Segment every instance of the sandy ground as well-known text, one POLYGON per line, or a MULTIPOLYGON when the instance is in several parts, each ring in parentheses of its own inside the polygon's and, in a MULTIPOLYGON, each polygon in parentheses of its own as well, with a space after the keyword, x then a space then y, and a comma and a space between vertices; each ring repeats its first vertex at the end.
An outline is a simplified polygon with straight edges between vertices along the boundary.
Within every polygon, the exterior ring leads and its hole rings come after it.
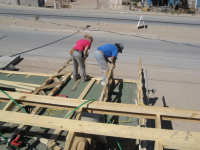
MULTIPOLYGON (((141 36, 146 38, 150 38, 164 40, 188 43, 193 44, 200 44, 200 38, 199 29, 195 27, 191 28, 168 26, 151 26, 146 30, 138 31, 135 24, 116 24, 112 23, 92 22, 73 21, 59 20, 51 19, 51 20, 36 18, 38 17, 21 19, 12 17, 6 17, 0 16, 0 25, 3 26, 12 27, 27 28, 33 30, 37 30, 55 32, 68 32, 75 31, 83 29, 87 24, 91 25, 90 30, 98 30, 106 32, 115 32, 121 34, 127 34, 135 36, 141 36)), ((148 89, 155 89, 156 93, 151 95, 152 105, 159 106, 163 106, 162 96, 165 96, 165 101, 168 107, 172 107, 199 110, 200 104, 199 97, 198 93, 200 89, 200 70, 187 70, 181 69, 163 68, 160 66, 153 66, 146 64, 144 64, 145 71, 146 75, 146 85, 148 89)), ((22 71, 37 72, 54 73, 65 61, 65 59, 51 59, 39 57, 26 57, 17 67, 22 71)), ((119 61, 115 70, 115 77, 134 79, 138 78, 137 77, 137 64, 120 64, 119 61), (131 67, 131 69, 127 69, 131 67)), ((195 123, 191 125, 186 123, 178 122, 173 122, 173 129, 179 129, 200 131, 200 125, 195 123)), ((87 68, 87 72, 93 75, 98 76, 100 75, 100 70, 99 72, 98 66, 88 63, 87 68)))

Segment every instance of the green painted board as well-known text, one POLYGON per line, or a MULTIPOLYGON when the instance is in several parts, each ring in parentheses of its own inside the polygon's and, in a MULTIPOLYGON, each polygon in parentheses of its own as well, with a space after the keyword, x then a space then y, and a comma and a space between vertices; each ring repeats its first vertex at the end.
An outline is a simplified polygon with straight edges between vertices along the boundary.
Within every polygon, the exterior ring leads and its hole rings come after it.
POLYGON ((2 110, 5 106, 7 103, 8 102, 0 102, 0 110, 2 110))
POLYGON ((31 76, 27 77, 26 75, 12 74, 10 75, 6 73, 0 73, 0 80, 14 81, 17 82, 30 83, 37 84, 41 84, 49 77, 37 76, 31 76))
POLYGON ((70 98, 78 98, 81 94, 82 92, 88 84, 89 82, 90 81, 82 82, 84 81, 80 81, 80 82, 76 89, 74 90, 72 90, 73 86, 74 86, 75 82, 74 80, 69 80, 64 87, 60 92, 59 94, 62 95, 64 95, 70 98))
MULTIPOLYGON (((115 87, 114 87, 110 97, 108 101, 113 102, 123 103, 130 104, 135 104, 137 97, 137 84, 135 83, 130 83, 122 82, 122 81, 115 87)), ((121 125, 137 126, 139 122, 137 121, 140 121, 136 118, 133 118, 121 116, 114 116, 109 115, 108 114, 107 119, 109 122, 112 122, 114 118, 115 121, 114 122, 121 125), (111 118, 111 121, 110 120, 111 118)))
POLYGON ((101 84, 97 84, 96 81, 94 85, 93 83, 93 85, 88 93, 89 94, 87 94, 85 99, 89 100, 90 99, 94 99, 98 100, 100 98, 103 87, 101 84))

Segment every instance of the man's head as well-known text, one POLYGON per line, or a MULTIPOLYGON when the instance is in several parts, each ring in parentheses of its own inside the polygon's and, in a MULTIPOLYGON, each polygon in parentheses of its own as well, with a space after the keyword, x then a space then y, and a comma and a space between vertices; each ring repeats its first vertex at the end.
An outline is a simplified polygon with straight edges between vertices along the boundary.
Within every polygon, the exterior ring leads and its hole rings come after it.
POLYGON ((115 45, 118 49, 118 52, 122 53, 122 52, 124 48, 123 44, 119 43, 115 43, 115 45))
POLYGON ((85 34, 84 37, 85 38, 91 41, 92 43, 93 41, 93 37, 91 35, 87 34, 85 34))

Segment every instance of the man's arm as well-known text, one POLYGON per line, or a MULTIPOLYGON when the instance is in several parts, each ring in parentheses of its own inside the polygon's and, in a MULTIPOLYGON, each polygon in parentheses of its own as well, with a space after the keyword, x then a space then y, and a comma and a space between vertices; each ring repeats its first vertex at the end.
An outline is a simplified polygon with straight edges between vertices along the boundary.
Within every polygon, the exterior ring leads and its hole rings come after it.
POLYGON ((116 59, 116 57, 112 56, 112 58, 111 58, 113 66, 115 67, 116 59))
POLYGON ((85 47, 84 52, 84 57, 87 58, 88 57, 88 53, 89 47, 87 47, 89 46, 85 47))

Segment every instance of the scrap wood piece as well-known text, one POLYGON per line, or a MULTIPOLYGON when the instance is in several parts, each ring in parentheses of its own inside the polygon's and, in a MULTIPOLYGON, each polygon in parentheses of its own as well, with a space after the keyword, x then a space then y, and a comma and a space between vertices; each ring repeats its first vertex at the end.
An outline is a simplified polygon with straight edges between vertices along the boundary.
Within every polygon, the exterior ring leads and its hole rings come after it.
POLYGON ((154 128, 146 128, 129 126, 109 124, 89 122, 87 121, 82 121, 66 119, 45 116, 25 114, 16 112, 4 111, 0 110, 0 121, 5 122, 35 126, 47 128, 63 130, 68 131, 68 130, 77 132, 82 133, 107 136, 117 137, 133 139, 152 140, 154 141, 159 139, 162 143, 164 147, 169 148, 175 149, 192 150, 199 150, 200 148, 199 142, 200 136, 200 132, 179 131, 177 130, 158 129, 154 128))

